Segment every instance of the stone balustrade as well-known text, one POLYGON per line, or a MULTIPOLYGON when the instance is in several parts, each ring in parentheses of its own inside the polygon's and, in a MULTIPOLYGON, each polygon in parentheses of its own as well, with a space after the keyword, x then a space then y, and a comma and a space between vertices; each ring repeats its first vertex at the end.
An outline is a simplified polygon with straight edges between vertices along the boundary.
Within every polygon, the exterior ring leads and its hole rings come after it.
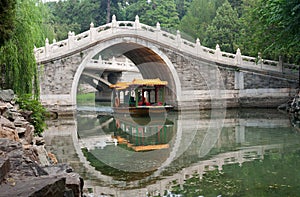
POLYGON ((46 39, 45 46, 40 48, 35 48, 34 51, 37 63, 47 62, 69 53, 75 52, 99 41, 117 36, 138 36, 148 40, 154 41, 166 46, 167 47, 176 49, 182 51, 191 55, 199 57, 215 62, 239 67, 263 70, 268 70, 272 71, 283 72, 283 66, 285 66, 288 73, 298 74, 298 72, 291 72, 297 67, 293 65, 283 65, 282 62, 262 59, 260 56, 256 57, 243 56, 238 48, 236 54, 229 53, 221 51, 219 45, 216 45, 216 49, 213 49, 202 46, 199 39, 194 43, 184 39, 181 36, 180 31, 177 31, 176 35, 170 33, 162 30, 159 23, 157 23, 156 27, 152 27, 139 22, 139 18, 137 15, 135 21, 117 21, 115 16, 112 17, 112 22, 95 28, 93 23, 89 24, 91 29, 77 35, 73 32, 68 32, 68 39, 57 42, 54 40, 52 44, 50 44, 48 39, 46 39))

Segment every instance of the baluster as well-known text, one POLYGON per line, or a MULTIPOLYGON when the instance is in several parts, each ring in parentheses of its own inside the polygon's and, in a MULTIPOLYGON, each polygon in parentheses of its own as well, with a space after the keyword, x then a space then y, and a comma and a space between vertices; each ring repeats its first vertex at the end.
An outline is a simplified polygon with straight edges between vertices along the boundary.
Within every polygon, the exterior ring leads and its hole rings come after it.
POLYGON ((51 50, 49 43, 49 39, 47 37, 45 40, 45 53, 46 57, 50 56, 51 50))
POLYGON ((139 16, 137 15, 136 14, 135 21, 135 29, 141 29, 141 25, 139 20, 139 16))
POLYGON ((181 48, 181 41, 182 43, 181 35, 179 30, 177 30, 176 40, 177 44, 177 47, 180 48, 181 48))
POLYGON ((74 45, 75 39, 75 33, 70 31, 69 30, 68 37, 68 49, 72 49, 74 45))
POLYGON ((234 61, 234 65, 239 66, 242 64, 242 58, 240 49, 238 47, 234 61))
POLYGON ((221 60, 222 54, 221 56, 221 51, 218 43, 216 46, 215 54, 215 58, 216 56, 217 60, 221 60))
POLYGON ((90 27, 90 41, 93 41, 95 39, 96 33, 96 27, 95 29, 94 24, 95 23, 91 22, 90 27))
POLYGON ((118 28, 117 20, 115 15, 113 15, 112 18, 112 32, 115 33, 116 31, 117 26, 118 28))
POLYGON ((196 51, 198 56, 199 54, 203 53, 203 50, 201 45, 200 40, 198 37, 196 40, 196 51))

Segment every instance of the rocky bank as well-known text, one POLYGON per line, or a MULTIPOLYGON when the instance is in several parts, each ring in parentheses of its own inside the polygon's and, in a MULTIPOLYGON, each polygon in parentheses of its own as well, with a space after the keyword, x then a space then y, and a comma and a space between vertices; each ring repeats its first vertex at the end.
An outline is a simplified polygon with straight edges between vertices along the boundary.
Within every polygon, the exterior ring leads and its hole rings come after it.
POLYGON ((45 197, 60 196, 73 197, 82 196, 83 181, 81 177, 76 173, 66 164, 58 164, 55 156, 51 153, 46 151, 43 137, 34 136, 34 128, 29 122, 30 112, 25 112, 20 110, 14 101, 14 92, 11 90, 0 90, 0 196, 24 196, 45 197))

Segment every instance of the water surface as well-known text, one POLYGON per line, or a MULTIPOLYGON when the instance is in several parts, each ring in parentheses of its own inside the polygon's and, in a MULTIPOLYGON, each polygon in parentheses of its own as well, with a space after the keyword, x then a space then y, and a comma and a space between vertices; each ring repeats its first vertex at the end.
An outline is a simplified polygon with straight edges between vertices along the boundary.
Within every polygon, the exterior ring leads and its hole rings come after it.
POLYGON ((297 196, 300 192, 297 186, 300 181, 300 134, 297 128, 293 127, 287 114, 271 109, 215 110, 211 111, 177 112, 168 113, 160 117, 136 118, 129 115, 111 115, 109 109, 98 109, 82 108, 74 118, 48 122, 48 129, 45 133, 46 142, 49 150, 55 154, 60 162, 67 162, 85 179, 85 189, 95 196, 163 196, 171 193, 186 196, 297 196))

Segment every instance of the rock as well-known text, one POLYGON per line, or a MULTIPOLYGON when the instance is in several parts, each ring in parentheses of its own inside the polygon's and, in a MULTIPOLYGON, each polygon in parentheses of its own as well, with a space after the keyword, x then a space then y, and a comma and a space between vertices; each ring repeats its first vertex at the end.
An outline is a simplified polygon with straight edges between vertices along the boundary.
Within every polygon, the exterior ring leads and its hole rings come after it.
MULTIPOLYGON (((61 164, 54 165, 48 166, 44 166, 43 169, 50 175, 55 175, 68 173, 69 170, 70 172, 70 166, 66 164, 61 163, 61 164)), ((71 171, 73 171, 72 168, 71 171)))
POLYGON ((8 109, 6 103, 5 103, 1 101, 0 102, 0 115, 3 115, 6 110, 8 109))
POLYGON ((7 127, 13 129, 15 129, 15 127, 14 123, 13 123, 9 120, 6 118, 2 116, 0 116, 0 125, 3 127, 7 127))
POLYGON ((53 153, 49 152, 48 153, 48 157, 51 163, 53 164, 57 164, 58 162, 57 158, 56 157, 53 153))
POLYGON ((72 190, 75 197, 76 196, 82 196, 83 190, 83 180, 80 176, 79 174, 75 173, 67 173, 66 175, 65 173, 66 181, 66 187, 72 190))
POLYGON ((45 141, 43 137, 35 137, 33 141, 34 141, 34 144, 38 146, 45 145, 45 141))
POLYGON ((26 120, 22 117, 17 117, 14 121, 14 125, 17 129, 17 131, 19 135, 19 137, 24 137, 29 144, 33 143, 34 133, 34 127, 26 120))
POLYGON ((26 121, 24 117, 22 117, 19 116, 15 118, 14 121, 14 125, 17 127, 21 127, 26 128, 26 126, 30 124, 27 120, 26 121))
POLYGON ((0 100, 7 102, 9 102, 13 100, 14 98, 14 94, 13 90, 9 89, 7 90, 0 90, 0 100))
POLYGON ((58 165, 48 166, 44 166, 43 169, 50 175, 54 175, 64 177, 66 178, 66 187, 72 190, 75 197, 76 196, 82 196, 83 186, 83 180, 80 176, 79 174, 71 172, 70 171, 74 171, 66 164, 56 164, 58 165), (69 171, 70 173, 66 173, 69 171))
POLYGON ((10 120, 12 120, 12 121, 18 118, 21 118, 21 114, 19 112, 12 110, 6 110, 3 114, 3 116, 10 120))
POLYGON ((26 128, 17 127, 16 130, 19 136, 19 138, 21 138, 25 136, 25 134, 26 128))
POLYGON ((1 185, 0 190, 1 195, 6 196, 24 196, 39 197, 44 196, 42 197, 64 196, 66 178, 62 177, 59 177, 54 176, 50 177, 36 177, 32 178, 32 177, 21 180, 16 181, 15 185, 14 186, 8 185, 10 184, 1 185))
POLYGON ((47 152, 45 148, 43 147, 45 146, 35 146, 35 150, 36 149, 39 161, 42 166, 46 166, 50 165, 50 163, 47 157, 47 152))
POLYGON ((2 182, 7 175, 10 169, 10 163, 9 158, 5 156, 6 157, 2 157, 1 155, 0 160, 0 183, 2 182))
POLYGON ((5 138, 16 141, 19 141, 19 137, 17 131, 13 129, 6 127, 4 127, 0 126, 0 138, 5 138))
POLYGON ((25 136, 24 136, 26 140, 29 144, 32 144, 33 143, 34 135, 34 127, 31 125, 27 125, 26 128, 25 132, 25 136))
POLYGON ((28 121, 30 121, 30 116, 34 113, 31 111, 23 111, 23 110, 20 112, 22 116, 23 117, 28 121))

